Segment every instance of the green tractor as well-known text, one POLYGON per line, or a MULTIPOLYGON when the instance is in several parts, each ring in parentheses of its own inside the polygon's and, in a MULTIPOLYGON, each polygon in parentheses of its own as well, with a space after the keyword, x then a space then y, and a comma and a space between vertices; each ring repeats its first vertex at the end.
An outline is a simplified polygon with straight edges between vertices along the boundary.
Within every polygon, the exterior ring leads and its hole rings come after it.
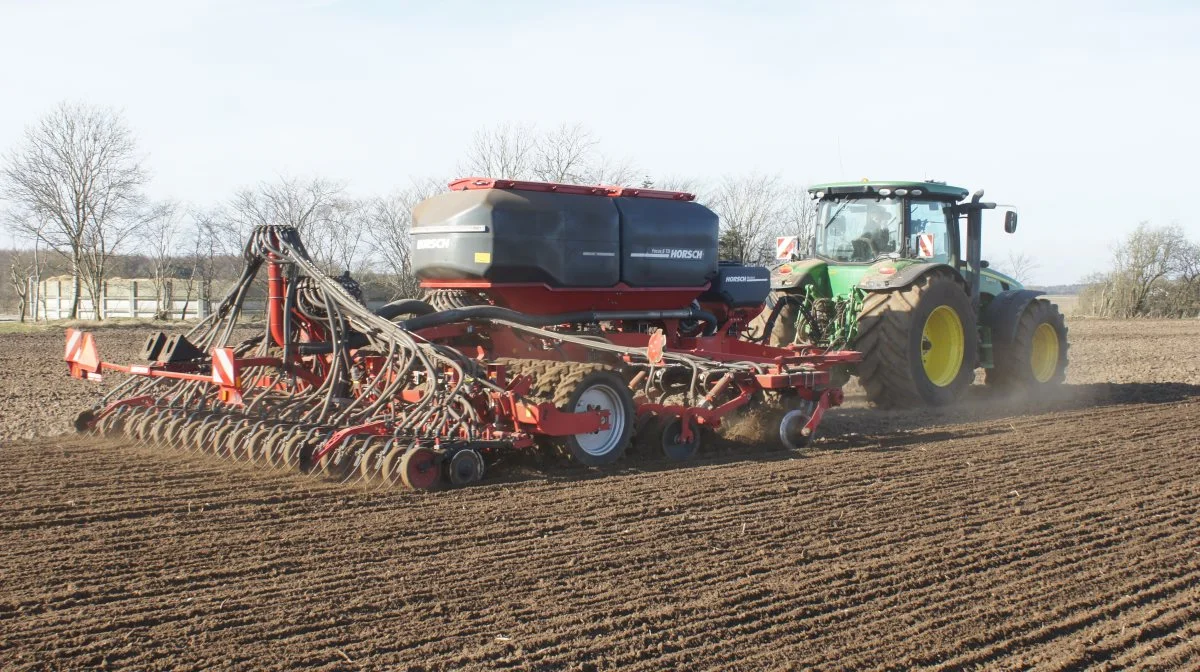
MULTIPOLYGON (((864 353, 855 371, 871 403, 880 407, 941 406, 959 399, 975 377, 975 368, 985 368, 987 385, 1038 393, 1063 382, 1068 361, 1067 328, 1058 307, 1004 274, 991 270, 981 256, 982 213, 997 205, 981 201, 983 194, 937 182, 863 182, 816 185, 808 191, 819 207, 811 256, 788 260, 773 269, 768 303, 751 332, 770 344, 810 344, 825 347, 848 347, 864 353)), ((1004 216, 1005 232, 1014 233, 1017 225, 1017 213, 1009 209, 1004 216)))

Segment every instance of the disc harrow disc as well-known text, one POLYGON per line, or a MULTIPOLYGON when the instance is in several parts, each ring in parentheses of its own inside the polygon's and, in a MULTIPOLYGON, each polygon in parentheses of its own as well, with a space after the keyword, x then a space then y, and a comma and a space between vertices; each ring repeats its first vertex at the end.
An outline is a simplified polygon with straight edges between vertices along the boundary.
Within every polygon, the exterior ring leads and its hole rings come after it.
POLYGON ((241 461, 245 459, 247 438, 254 428, 248 424, 239 424, 233 431, 226 436, 224 453, 228 456, 235 460, 241 461))
POLYGON ((381 440, 368 441, 368 445, 362 453, 359 459, 359 477, 362 482, 370 482, 378 473, 378 460, 375 458, 386 448, 386 443, 381 440))
POLYGON ((173 417, 167 424, 163 434, 163 441, 164 445, 175 447, 177 444, 180 430, 185 420, 180 417, 173 417))
POLYGON ((173 421, 173 417, 168 414, 155 418, 152 424, 150 432, 151 440, 155 443, 161 445, 165 443, 165 434, 169 423, 173 421))
POLYGON ((344 442, 322 456, 315 470, 322 476, 341 481, 353 471, 353 450, 351 442, 344 442))
POLYGON ((306 440, 304 436, 299 434, 284 443, 282 452, 277 466, 283 468, 295 468, 300 463, 300 455, 306 440))
POLYGON ((392 486, 399 485, 403 483, 400 466, 401 459, 408 449, 398 443, 393 442, 391 448, 383 458, 380 463, 380 468, 379 473, 381 480, 385 485, 392 486))
POLYGON ((198 425, 195 422, 188 420, 182 420, 175 434, 175 447, 182 450, 188 450, 195 439, 193 435, 198 425))
POLYGON ((438 453, 428 448, 418 447, 407 451, 401 456, 398 466, 402 482, 411 489, 425 491, 435 489, 440 482, 441 472, 438 453))
POLYGON ((116 415, 115 413, 108 413, 100 419, 95 428, 98 433, 102 435, 107 435, 113 432, 113 425, 115 421, 116 415))
POLYGON ((227 456, 226 447, 226 440, 233 431, 235 427, 231 424, 227 423, 215 430, 209 443, 208 448, 209 452, 219 456, 227 456))
POLYGON ((216 427, 216 420, 210 417, 202 423, 194 434, 194 438, 192 446, 194 452, 203 453, 209 452, 209 446, 212 433, 216 427))
POLYGON ((153 419, 147 410, 141 410, 131 425, 131 437, 141 442, 145 442, 146 430, 148 423, 153 419))
POLYGON ((261 426, 257 430, 250 432, 244 440, 245 444, 242 451, 239 454, 240 459, 256 463, 261 462, 261 457, 268 449, 268 443, 273 431, 278 428, 269 426, 261 426))

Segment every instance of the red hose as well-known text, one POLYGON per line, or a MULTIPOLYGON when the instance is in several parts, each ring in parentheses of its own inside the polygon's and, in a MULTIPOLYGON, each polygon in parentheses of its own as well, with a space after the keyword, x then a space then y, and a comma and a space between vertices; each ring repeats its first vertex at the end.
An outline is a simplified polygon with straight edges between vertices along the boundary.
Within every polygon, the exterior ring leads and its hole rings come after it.
POLYGON ((275 343, 281 348, 285 347, 284 328, 283 322, 284 284, 281 268, 273 255, 269 255, 268 260, 268 318, 270 332, 275 343))

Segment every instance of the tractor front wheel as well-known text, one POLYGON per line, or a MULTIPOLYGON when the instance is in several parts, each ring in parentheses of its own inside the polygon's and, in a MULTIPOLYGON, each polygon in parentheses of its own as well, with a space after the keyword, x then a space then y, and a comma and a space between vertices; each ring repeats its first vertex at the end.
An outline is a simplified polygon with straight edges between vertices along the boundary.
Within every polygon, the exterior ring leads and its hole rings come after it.
POLYGON ((882 407, 941 406, 954 402, 973 381, 977 350, 976 321, 969 298, 959 278, 948 272, 935 271, 923 276, 908 286, 884 292, 871 292, 866 295, 860 315, 858 335, 854 347, 863 353, 863 361, 857 366, 857 374, 871 404, 882 407))

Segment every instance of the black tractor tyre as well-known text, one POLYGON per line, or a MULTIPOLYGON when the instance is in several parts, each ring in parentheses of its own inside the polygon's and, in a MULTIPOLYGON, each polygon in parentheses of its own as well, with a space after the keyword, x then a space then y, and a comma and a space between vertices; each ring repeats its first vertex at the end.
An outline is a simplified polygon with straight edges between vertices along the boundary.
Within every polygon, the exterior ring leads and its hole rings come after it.
POLYGON ((748 325, 746 336, 751 340, 775 347, 785 347, 796 342, 800 299, 803 295, 803 287, 792 290, 772 290, 761 312, 748 325), (771 323, 771 316, 775 312, 775 319, 771 323))
POLYGON ((893 290, 867 293, 859 318, 859 326, 854 348, 863 353, 863 360, 855 371, 871 405, 884 408, 948 405, 958 399, 973 381, 978 349, 977 322, 969 297, 960 278, 949 272, 934 270, 907 286, 893 290), (956 314, 962 329, 962 362, 956 375, 947 384, 937 385, 926 372, 922 355, 928 345, 923 337, 926 323, 933 312, 944 305, 956 314))
POLYGON ((1068 354, 1068 330, 1063 316, 1056 305, 1044 299, 1035 299, 1023 311, 1011 339, 993 333, 993 354, 994 368, 987 370, 986 385, 1014 391, 1019 390, 1036 394, 1057 386, 1064 382, 1069 361, 1068 354), (1046 340, 1052 331, 1056 347, 1050 352, 1046 351, 1046 340))

